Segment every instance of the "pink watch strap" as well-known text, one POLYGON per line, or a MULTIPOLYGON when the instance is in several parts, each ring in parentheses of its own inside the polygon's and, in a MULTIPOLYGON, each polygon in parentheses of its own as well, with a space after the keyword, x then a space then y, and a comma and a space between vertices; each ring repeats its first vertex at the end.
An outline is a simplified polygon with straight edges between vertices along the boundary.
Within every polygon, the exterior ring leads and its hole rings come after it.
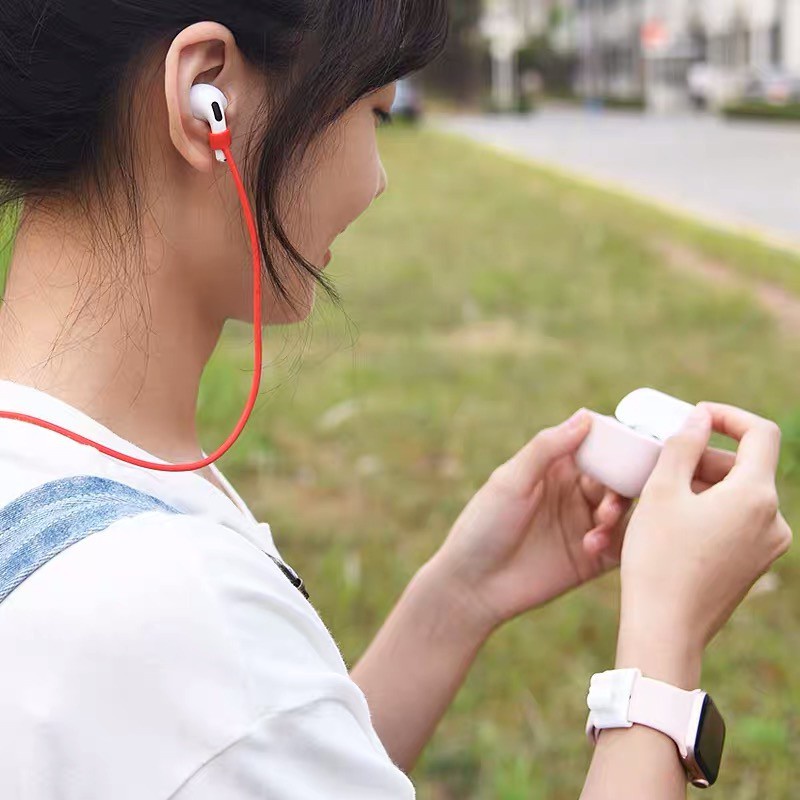
POLYGON ((687 758, 687 749, 690 744, 687 740, 689 736, 696 707, 704 694, 702 690, 687 691, 659 681, 641 676, 636 680, 630 702, 628 718, 630 722, 644 725, 657 730, 672 738, 676 743, 682 758, 687 758))

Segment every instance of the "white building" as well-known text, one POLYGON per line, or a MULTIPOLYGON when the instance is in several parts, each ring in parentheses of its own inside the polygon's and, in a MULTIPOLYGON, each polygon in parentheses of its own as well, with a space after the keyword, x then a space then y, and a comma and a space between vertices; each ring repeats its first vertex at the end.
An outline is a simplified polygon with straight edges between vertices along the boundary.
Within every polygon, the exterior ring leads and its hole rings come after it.
POLYGON ((645 17, 643 0, 614 0, 603 2, 593 2, 589 0, 573 0, 564 17, 564 27, 572 29, 572 36, 564 34, 564 40, 570 41, 578 58, 578 72, 576 76, 576 89, 582 95, 598 97, 611 96, 625 98, 641 96, 644 76, 641 42, 641 32, 645 17))
POLYGON ((707 39, 706 60, 715 75, 716 100, 721 103, 739 92, 746 77, 754 71, 775 68, 800 76, 800 0, 708 0, 704 0, 702 22, 707 39))
POLYGON ((780 69, 800 76, 800 0, 559 0, 565 11, 563 29, 557 40, 577 54, 579 66, 575 87, 581 94, 599 96, 644 97, 653 108, 669 109, 689 103, 687 76, 692 64, 708 64, 705 74, 711 103, 715 105, 723 103, 740 93, 747 79, 755 70, 780 69))

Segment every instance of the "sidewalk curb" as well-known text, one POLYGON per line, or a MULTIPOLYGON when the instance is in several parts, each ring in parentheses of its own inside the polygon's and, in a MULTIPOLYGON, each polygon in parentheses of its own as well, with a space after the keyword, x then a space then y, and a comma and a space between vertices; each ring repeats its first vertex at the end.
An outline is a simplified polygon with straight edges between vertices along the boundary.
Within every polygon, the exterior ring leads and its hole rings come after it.
POLYGON ((800 240, 757 224, 735 219, 706 209, 689 208, 679 203, 631 187, 623 182, 609 178, 594 175, 521 154, 513 148, 501 144, 484 142, 458 131, 433 125, 432 129, 442 135, 454 137, 490 151, 516 164, 532 167, 590 188, 603 191, 646 205, 673 216, 728 234, 734 235, 752 242, 794 255, 800 255, 800 240))

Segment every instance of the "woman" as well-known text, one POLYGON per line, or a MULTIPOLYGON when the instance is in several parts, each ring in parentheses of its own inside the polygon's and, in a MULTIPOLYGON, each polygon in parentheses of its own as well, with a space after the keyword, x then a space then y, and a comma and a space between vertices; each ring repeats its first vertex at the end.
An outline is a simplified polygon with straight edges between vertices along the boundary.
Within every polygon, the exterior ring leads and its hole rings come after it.
MULTIPOLYGON (((2 420, 2 503, 7 508, 53 479, 99 476, 141 491, 162 504, 145 514, 118 520, 44 564, 0 603, 0 788, 8 798, 181 798, 411 798, 407 775, 486 639, 507 620, 548 601, 623 561, 618 665, 684 689, 698 687, 703 650, 751 585, 789 545, 790 532, 778 510, 774 481, 780 438, 776 425, 725 405, 703 404, 692 423, 670 442, 632 518, 627 503, 577 472, 573 455, 589 429, 585 413, 539 434, 496 470, 461 515, 439 552, 419 570, 375 641, 350 675, 315 609, 284 576, 268 524, 259 524, 217 468, 177 473, 139 469, 33 425, 2 420), (712 427, 741 440, 737 457, 706 449, 712 427)), ((263 325, 288 324, 308 318, 318 284, 332 291, 323 273, 334 239, 387 188, 374 128, 391 110, 397 79, 429 62, 442 47, 446 23, 443 0, 125 0, 15 0, 0 7, 1 182, 7 203, 24 200, 0 322, 0 409, 32 414, 135 457, 165 464, 203 458, 194 421, 200 377, 228 318, 253 322, 247 240, 231 175, 212 158, 206 123, 192 117, 189 94, 196 83, 212 84, 226 94, 234 152, 253 196, 265 269, 263 325)), ((685 793, 686 777, 672 741, 649 728, 637 725, 601 734, 583 796, 592 800, 627 797, 673 800, 685 793)))

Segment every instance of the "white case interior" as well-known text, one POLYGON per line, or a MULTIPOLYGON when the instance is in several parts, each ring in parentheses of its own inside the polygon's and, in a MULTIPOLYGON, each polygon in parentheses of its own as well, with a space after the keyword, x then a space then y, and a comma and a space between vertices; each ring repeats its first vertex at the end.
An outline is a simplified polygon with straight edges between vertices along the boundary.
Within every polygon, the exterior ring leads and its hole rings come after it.
POLYGON ((627 426, 663 442, 682 428, 683 424, 696 406, 651 388, 642 388, 629 393, 619 404, 615 412, 616 419, 627 426))

